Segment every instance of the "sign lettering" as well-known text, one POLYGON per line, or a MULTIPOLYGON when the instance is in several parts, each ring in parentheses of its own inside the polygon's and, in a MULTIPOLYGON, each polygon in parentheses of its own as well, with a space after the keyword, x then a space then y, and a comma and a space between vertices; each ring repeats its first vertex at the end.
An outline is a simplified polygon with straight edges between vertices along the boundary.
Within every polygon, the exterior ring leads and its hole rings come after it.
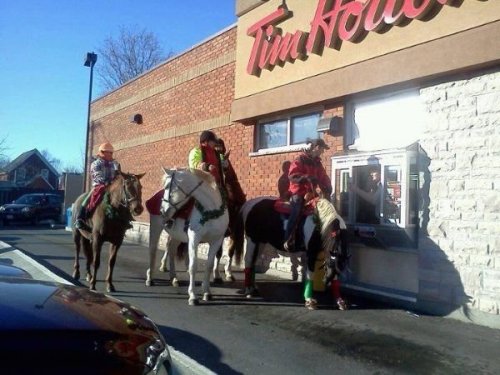
POLYGON ((298 30, 293 33, 284 33, 276 25, 286 19, 291 17, 292 13, 284 6, 280 6, 277 10, 260 20, 248 28, 247 35, 254 38, 253 44, 247 66, 247 74, 259 76, 262 69, 272 70, 276 65, 282 65, 289 61, 306 58, 311 53, 320 54, 324 47, 339 49, 343 41, 355 42, 360 40, 362 36, 371 31, 380 32, 393 25, 398 25, 405 21, 416 19, 423 19, 440 7, 451 4, 455 0, 318 0, 317 6, 309 32, 298 30))

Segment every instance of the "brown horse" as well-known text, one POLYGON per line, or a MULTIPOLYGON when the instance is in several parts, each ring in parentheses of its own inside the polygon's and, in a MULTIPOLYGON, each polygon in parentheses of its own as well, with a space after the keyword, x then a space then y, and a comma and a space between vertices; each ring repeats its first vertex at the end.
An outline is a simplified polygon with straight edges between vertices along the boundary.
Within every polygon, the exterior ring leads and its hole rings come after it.
POLYGON ((100 265, 100 256, 103 242, 110 242, 110 251, 108 265, 108 271, 106 279, 108 292, 115 292, 112 280, 113 271, 118 251, 123 241, 126 231, 130 226, 130 220, 143 212, 142 199, 142 187, 140 181, 144 174, 137 175, 118 172, 117 176, 106 189, 105 196, 95 209, 91 218, 87 220, 87 224, 92 228, 91 232, 74 228, 75 221, 83 201, 87 194, 82 194, 74 203, 72 216, 73 238, 76 248, 73 278, 77 280, 80 278, 79 263, 80 249, 83 249, 87 262, 86 267, 87 273, 86 278, 90 285, 90 290, 95 290, 97 272, 100 265), (94 267, 91 273, 91 263, 94 267))

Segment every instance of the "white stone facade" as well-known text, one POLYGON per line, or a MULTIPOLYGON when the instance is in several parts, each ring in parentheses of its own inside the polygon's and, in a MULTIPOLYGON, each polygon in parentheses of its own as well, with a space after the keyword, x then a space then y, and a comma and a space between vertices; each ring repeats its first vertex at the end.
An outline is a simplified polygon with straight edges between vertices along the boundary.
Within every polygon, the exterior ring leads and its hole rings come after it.
POLYGON ((479 74, 471 78, 449 82, 421 89, 421 96, 426 106, 427 116, 426 130, 420 144, 430 160, 428 168, 429 174, 421 183, 424 193, 427 181, 428 193, 428 211, 422 210, 422 229, 420 233, 419 258, 419 300, 442 302, 499 315, 500 303, 500 73, 496 71, 479 74))

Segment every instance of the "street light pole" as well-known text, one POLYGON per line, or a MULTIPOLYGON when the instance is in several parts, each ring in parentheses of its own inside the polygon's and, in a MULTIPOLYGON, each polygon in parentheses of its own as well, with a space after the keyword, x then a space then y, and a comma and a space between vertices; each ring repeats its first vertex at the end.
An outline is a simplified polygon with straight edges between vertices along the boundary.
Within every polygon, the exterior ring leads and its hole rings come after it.
POLYGON ((86 187, 88 172, 87 173, 88 167, 88 148, 90 132, 90 115, 92 95, 93 77, 93 69, 95 64, 97 60, 97 55, 93 52, 88 52, 83 65, 90 68, 89 96, 88 99, 87 122, 86 133, 85 151, 84 166, 84 172, 83 187, 82 192, 86 192, 86 187))

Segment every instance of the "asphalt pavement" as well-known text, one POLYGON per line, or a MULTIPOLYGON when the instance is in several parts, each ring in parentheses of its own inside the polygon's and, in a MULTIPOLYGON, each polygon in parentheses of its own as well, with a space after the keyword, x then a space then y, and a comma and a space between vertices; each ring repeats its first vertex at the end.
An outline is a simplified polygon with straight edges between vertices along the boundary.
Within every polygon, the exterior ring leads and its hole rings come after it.
MULTIPOLYGON (((274 281, 261 284, 261 296, 264 301, 272 301, 271 305, 287 304, 277 310, 264 306, 247 306, 242 314, 250 314, 254 329, 271 321, 275 328, 289 332, 298 332, 304 343, 320 340, 322 345, 339 358, 351 358, 354 363, 363 363, 374 368, 393 369, 382 373, 469 374, 500 374, 500 359, 498 347, 500 340, 500 330, 476 324, 464 322, 449 318, 424 315, 378 302, 362 300, 355 296, 348 296, 351 310, 339 312, 331 308, 308 313, 294 303, 300 300, 300 284, 281 281, 274 275, 267 278, 274 281), (409 363, 419 367, 408 368, 409 363)), ((38 279, 70 283, 70 278, 56 269, 51 270, 31 257, 26 253, 0 241, 0 262, 14 265, 25 269, 38 279)), ((122 252, 133 251, 133 244, 124 244, 122 252)), ((190 344, 184 348, 180 346, 176 349, 190 349, 190 344)), ((213 304, 211 309, 217 309, 219 305, 213 304)), ((4 241, 8 241, 8 237, 3 236, 4 241)))

